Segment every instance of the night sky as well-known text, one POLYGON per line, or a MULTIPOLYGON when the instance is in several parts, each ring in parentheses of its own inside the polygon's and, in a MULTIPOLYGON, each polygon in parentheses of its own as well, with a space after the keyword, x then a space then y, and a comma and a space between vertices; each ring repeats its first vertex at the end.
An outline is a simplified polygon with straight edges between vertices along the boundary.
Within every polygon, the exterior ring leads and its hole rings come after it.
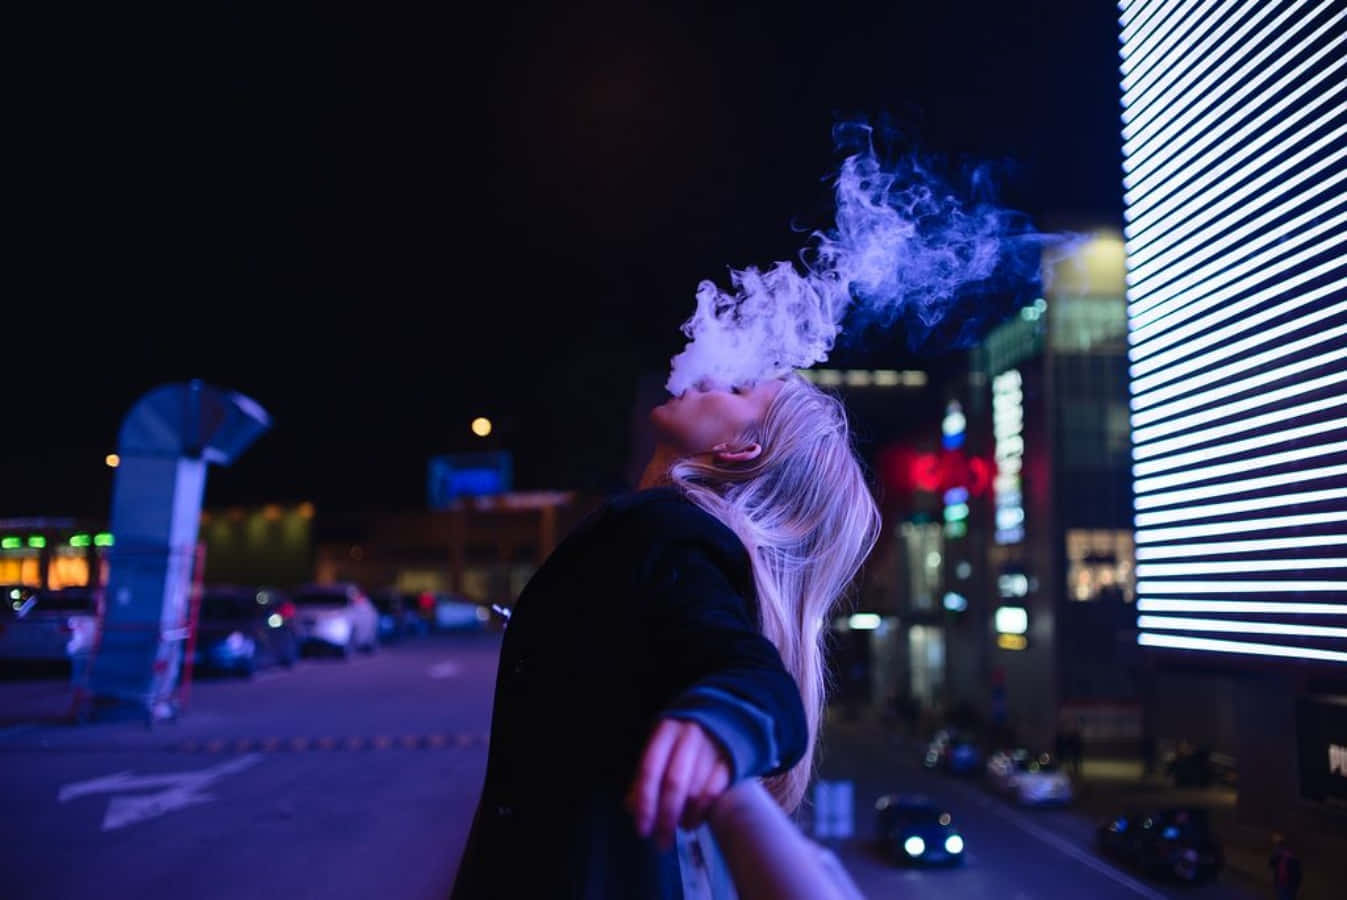
MULTIPOLYGON (((467 425, 478 414, 498 422, 492 447, 515 451, 518 487, 620 488, 636 379, 665 371, 701 278, 723 279, 726 268, 793 258, 809 228, 829 225, 832 124, 857 114, 893 123, 907 141, 957 167, 970 159, 995 163, 1003 202, 1043 220, 1121 222, 1115 10, 1111 4, 1061 0, 1031 2, 674 4, 609 3, 490 4, 491 10, 436 4, 190 4, 170 12, 103 8, 31 22, 11 135, 23 162, 11 170, 17 235, 3 305, 6 438, 0 456, 0 516, 105 512, 112 478, 103 463, 125 409, 155 383, 197 377, 250 394, 273 414, 276 426, 231 469, 212 472, 207 505, 308 499, 331 511, 422 505, 427 455, 480 447, 467 425)), ((897 337, 865 354, 865 364, 922 365, 897 337)))

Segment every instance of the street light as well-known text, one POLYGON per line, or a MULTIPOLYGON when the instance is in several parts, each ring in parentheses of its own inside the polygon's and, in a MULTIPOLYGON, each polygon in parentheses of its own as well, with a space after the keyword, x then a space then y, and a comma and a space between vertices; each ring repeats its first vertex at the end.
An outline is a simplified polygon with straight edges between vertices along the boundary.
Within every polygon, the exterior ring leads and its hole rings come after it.
POLYGON ((484 417, 476 417, 471 424, 471 429, 474 434, 479 437, 487 437, 492 432, 492 424, 490 420, 484 417))
POLYGON ((111 468, 117 468, 120 464, 120 458, 118 454, 114 453, 110 453, 105 458, 106 465, 111 468))

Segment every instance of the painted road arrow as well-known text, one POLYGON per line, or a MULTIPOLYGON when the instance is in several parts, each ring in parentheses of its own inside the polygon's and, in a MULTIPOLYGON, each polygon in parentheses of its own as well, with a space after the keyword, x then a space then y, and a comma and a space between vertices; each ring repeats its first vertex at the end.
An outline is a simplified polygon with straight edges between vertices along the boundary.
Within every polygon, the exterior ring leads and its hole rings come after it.
POLYGON ((62 786, 58 793, 58 802, 64 803, 85 795, 129 792, 165 788, 156 793, 111 797, 102 825, 104 831, 114 830, 176 810, 209 802, 215 797, 202 791, 220 778, 246 770, 262 759, 261 754, 249 754, 197 771, 148 775, 136 775, 130 772, 123 772, 62 786))

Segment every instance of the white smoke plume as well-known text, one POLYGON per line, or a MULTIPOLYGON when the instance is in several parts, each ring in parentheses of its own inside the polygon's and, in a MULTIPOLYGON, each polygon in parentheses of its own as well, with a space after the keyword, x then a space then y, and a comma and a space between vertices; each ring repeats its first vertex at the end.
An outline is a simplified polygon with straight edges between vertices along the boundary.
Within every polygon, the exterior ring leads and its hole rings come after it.
POLYGON ((978 197, 987 191, 985 174, 975 173, 965 197, 912 158, 885 169, 875 154, 870 126, 850 123, 836 129, 839 147, 855 149, 842 164, 835 183, 836 221, 833 230, 814 233, 801 254, 802 273, 792 262, 779 262, 764 271, 753 267, 731 271, 729 292, 706 280, 699 285, 695 312, 682 328, 690 342, 674 359, 666 388, 676 396, 703 381, 740 386, 828 359, 846 318, 854 327, 889 326, 902 319, 910 345, 929 347, 938 329, 948 345, 966 345, 977 339, 983 325, 997 313, 988 297, 993 292, 1036 286, 1039 279, 1041 250, 1054 239, 1031 230, 1023 217, 978 197))

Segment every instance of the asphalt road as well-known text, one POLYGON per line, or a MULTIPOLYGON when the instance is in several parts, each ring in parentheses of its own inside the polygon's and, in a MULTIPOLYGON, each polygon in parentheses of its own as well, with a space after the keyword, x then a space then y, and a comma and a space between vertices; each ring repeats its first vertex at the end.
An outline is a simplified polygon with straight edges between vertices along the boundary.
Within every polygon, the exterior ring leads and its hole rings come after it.
MULTIPOLYGON (((22 714, 44 690, 59 700, 59 682, 0 682, 0 790, 6 810, 0 820, 0 897, 9 898, 296 898, 445 898, 448 894, 481 783, 497 640, 484 636, 424 638, 346 662, 333 659, 304 660, 292 671, 265 671, 250 681, 223 680, 197 683, 188 715, 150 730, 135 720, 76 726, 24 723, 22 714)), ((992 900, 1087 897, 1096 900, 1210 899, 1246 896, 1225 883, 1189 890, 1150 883, 1101 859, 1091 849, 1091 823, 1072 811, 1021 811, 976 786, 923 770, 913 749, 875 726, 838 723, 827 728, 822 775, 854 781, 857 837, 834 845, 869 898, 986 898, 992 900), (950 809, 969 843, 966 864, 949 870, 900 869, 876 853, 869 838, 873 801, 880 793, 925 792, 950 809)))
MULTIPOLYGON (((7 898, 243 898, 447 898, 481 783, 497 642, 488 637, 424 639, 351 660, 307 659, 290 671, 267 670, 250 681, 197 682, 188 715, 150 731, 138 721, 96 723, 82 727, 14 724, 0 730, 0 790, 5 809, 0 825, 0 896, 7 898)), ((0 684, 0 713, 7 697, 32 695, 42 684, 0 684)))
POLYGON ((1219 900, 1250 896, 1228 880, 1196 887, 1152 881, 1100 857, 1093 848, 1094 823, 1073 809, 1021 809, 983 788, 979 780, 956 778, 920 766, 921 748, 871 724, 832 722, 826 731, 821 777, 854 782, 855 837, 833 843, 840 857, 869 898, 985 898, 989 900, 1053 900, 1079 897, 1094 900, 1160 900, 1167 897, 1188 900, 1219 900), (923 794, 948 811, 967 842, 964 863, 948 868, 901 867, 879 853, 873 842, 873 808, 878 797, 887 793, 923 794))

